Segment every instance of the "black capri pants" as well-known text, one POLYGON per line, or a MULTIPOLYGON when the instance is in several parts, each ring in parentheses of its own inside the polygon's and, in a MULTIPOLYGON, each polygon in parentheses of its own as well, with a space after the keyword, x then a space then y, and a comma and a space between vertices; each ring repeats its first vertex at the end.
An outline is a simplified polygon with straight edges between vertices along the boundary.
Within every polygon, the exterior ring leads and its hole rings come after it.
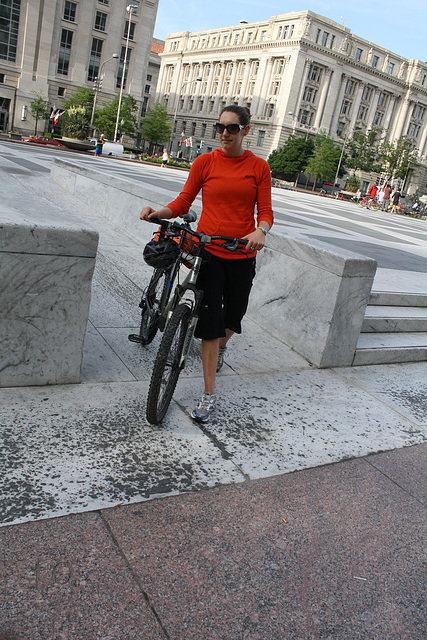
POLYGON ((256 257, 236 259, 227 259, 218 257, 204 250, 203 260, 197 281, 197 288, 201 289, 204 293, 199 313, 198 321, 195 331, 195 337, 210 340, 224 337, 226 328, 236 333, 241 334, 241 322, 246 312, 250 293, 255 272, 256 257))

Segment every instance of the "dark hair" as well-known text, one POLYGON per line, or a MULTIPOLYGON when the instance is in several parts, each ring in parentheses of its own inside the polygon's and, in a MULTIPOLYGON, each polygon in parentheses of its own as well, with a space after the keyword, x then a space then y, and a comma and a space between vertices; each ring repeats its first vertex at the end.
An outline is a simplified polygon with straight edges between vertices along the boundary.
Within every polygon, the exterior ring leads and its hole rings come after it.
POLYGON ((236 114, 239 118, 240 124, 246 126, 250 124, 250 120, 251 116, 249 109, 245 107, 234 105, 230 105, 223 108, 220 114, 220 116, 225 112, 232 112, 236 114))

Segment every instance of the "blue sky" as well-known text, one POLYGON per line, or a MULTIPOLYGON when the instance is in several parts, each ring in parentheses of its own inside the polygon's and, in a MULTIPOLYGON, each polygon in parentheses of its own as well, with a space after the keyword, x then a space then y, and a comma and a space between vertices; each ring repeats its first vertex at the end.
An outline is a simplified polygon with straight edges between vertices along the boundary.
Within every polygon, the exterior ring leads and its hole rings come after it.
POLYGON ((159 0, 159 5, 154 36, 163 40, 170 33, 182 31, 195 31, 237 25, 241 19, 250 22, 268 19, 273 16, 295 11, 309 10, 329 18, 351 29, 354 34, 390 50, 409 59, 414 58, 427 61, 427 0, 413 0, 407 3, 396 0, 334 0, 313 0, 309 2, 297 0, 291 3, 282 2, 274 0, 218 0, 207 2, 203 0, 159 0))

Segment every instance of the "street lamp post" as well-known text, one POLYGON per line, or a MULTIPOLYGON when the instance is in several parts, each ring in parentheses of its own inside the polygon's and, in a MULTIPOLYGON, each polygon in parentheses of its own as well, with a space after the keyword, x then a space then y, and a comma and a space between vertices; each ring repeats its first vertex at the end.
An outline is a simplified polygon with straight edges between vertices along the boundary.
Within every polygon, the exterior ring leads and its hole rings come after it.
POLYGON ((196 79, 187 81, 182 84, 179 92, 177 96, 176 103, 173 120, 169 146, 169 152, 170 154, 172 150, 173 138, 175 126, 176 121, 179 102, 183 89, 185 86, 194 82, 198 82, 202 81, 202 77, 198 76, 196 79))
POLYGON ((345 137, 338 164, 335 176, 334 181, 332 192, 332 197, 335 193, 335 188, 336 182, 338 178, 339 173, 343 157, 349 134, 349 130, 348 130, 345 137))
POLYGON ((138 6, 134 4, 129 4, 126 8, 128 15, 128 27, 126 37, 126 42, 122 73, 118 107, 117 114, 114 136, 113 141, 116 142, 120 117, 120 113, 123 93, 124 82, 126 73, 127 59, 129 44, 131 21, 131 17, 133 10, 138 8, 138 6))
POLYGON ((106 63, 113 59, 119 58, 119 54, 114 54, 106 60, 101 64, 98 76, 95 80, 94 93, 94 99, 92 112, 90 124, 90 134, 93 135, 93 125, 96 105, 99 88, 99 83, 103 76, 102 75, 103 69, 106 63))

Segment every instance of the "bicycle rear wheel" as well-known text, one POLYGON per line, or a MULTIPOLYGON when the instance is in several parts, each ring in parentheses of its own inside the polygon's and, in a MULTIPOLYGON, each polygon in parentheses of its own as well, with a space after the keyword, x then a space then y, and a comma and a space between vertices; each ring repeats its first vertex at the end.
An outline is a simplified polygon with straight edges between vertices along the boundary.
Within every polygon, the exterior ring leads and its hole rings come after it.
POLYGON ((145 299, 142 303, 142 311, 139 335, 139 343, 146 345, 150 344, 154 338, 159 328, 158 321, 160 316, 167 301, 166 291, 168 286, 170 273, 169 270, 157 269, 153 274, 145 295, 145 299))
POLYGON ((147 408, 146 415, 149 422, 153 424, 159 424, 165 415, 173 395, 182 367, 180 363, 185 340, 189 326, 191 310, 187 304, 177 306, 167 324, 156 358, 153 369, 147 401, 147 408))

